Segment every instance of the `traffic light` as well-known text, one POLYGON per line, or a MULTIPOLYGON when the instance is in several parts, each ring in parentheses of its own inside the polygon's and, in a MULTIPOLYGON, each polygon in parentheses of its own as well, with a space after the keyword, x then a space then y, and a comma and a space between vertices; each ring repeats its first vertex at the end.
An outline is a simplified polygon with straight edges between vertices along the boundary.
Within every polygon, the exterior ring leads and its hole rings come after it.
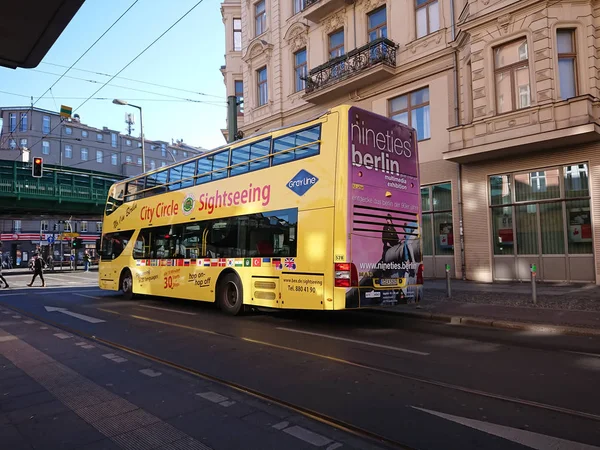
POLYGON ((43 158, 39 157, 35 157, 33 161, 32 172, 32 176, 37 178, 41 178, 43 175, 43 158))
POLYGON ((82 239, 78 238, 74 238, 76 239, 73 239, 73 243, 72 244, 73 248, 82 248, 82 239))

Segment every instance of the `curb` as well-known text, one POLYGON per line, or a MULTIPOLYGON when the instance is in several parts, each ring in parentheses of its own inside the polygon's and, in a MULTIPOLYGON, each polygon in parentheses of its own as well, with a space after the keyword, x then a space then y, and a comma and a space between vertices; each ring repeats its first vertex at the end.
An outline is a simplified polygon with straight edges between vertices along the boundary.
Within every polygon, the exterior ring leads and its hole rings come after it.
POLYGON ((498 328, 503 329, 533 331, 537 331, 555 334, 561 334, 579 336, 600 336, 600 329, 570 326, 562 326, 550 324, 501 320, 496 320, 491 318, 468 316, 456 316, 445 314, 405 311, 395 311, 376 309, 370 310, 380 314, 392 314, 424 320, 429 320, 453 324, 461 324, 475 326, 498 328))

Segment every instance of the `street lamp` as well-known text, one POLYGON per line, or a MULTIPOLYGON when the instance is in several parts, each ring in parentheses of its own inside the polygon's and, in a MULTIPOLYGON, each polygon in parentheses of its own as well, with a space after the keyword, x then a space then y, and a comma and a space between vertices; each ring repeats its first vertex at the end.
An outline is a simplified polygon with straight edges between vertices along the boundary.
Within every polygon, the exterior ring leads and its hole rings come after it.
POLYGON ((141 138, 142 168, 142 172, 146 172, 145 155, 145 147, 144 134, 143 125, 142 108, 139 106, 131 104, 124 100, 119 99, 115 99, 111 102, 114 104, 124 106, 130 106, 139 109, 140 113, 140 120, 141 138))

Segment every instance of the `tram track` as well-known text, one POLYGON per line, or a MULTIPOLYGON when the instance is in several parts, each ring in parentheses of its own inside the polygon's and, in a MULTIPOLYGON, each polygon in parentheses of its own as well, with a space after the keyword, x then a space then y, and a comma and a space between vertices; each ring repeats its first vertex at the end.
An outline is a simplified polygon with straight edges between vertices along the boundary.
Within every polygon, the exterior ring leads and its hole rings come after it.
MULTIPOLYGON (((11 305, 3 305, 23 315, 27 316, 77 336, 95 341, 108 347, 128 353, 191 375, 211 381, 239 392, 282 407, 308 418, 379 445, 383 445, 390 448, 412 450, 414 447, 331 416, 287 401, 249 387, 144 351, 75 329, 20 309, 11 305)), ((302 354, 361 369, 371 371, 405 380, 455 391, 521 406, 525 406, 567 415, 600 423, 600 415, 505 395, 470 388, 429 378, 416 376, 391 369, 317 353, 264 341, 202 328, 159 320, 135 314, 128 314, 102 308, 96 308, 101 311, 152 323, 184 329, 190 331, 241 341, 252 344, 266 346, 274 349, 302 354)))

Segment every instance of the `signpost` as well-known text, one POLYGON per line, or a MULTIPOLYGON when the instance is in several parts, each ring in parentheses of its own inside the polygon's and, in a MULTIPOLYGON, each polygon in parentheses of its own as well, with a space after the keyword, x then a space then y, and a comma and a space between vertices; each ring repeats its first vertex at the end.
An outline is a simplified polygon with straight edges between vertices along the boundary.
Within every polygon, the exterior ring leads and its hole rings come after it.
POLYGON ((447 294, 447 298, 451 298, 451 293, 450 274, 450 264, 445 264, 446 280, 446 286, 447 294))
POLYGON ((531 274, 532 292, 532 298, 534 305, 537 303, 536 281, 536 279, 537 268, 536 264, 531 264, 530 267, 531 274))
POLYGON ((72 107, 61 105, 60 112, 60 116, 66 118, 70 118, 72 113, 72 107))

